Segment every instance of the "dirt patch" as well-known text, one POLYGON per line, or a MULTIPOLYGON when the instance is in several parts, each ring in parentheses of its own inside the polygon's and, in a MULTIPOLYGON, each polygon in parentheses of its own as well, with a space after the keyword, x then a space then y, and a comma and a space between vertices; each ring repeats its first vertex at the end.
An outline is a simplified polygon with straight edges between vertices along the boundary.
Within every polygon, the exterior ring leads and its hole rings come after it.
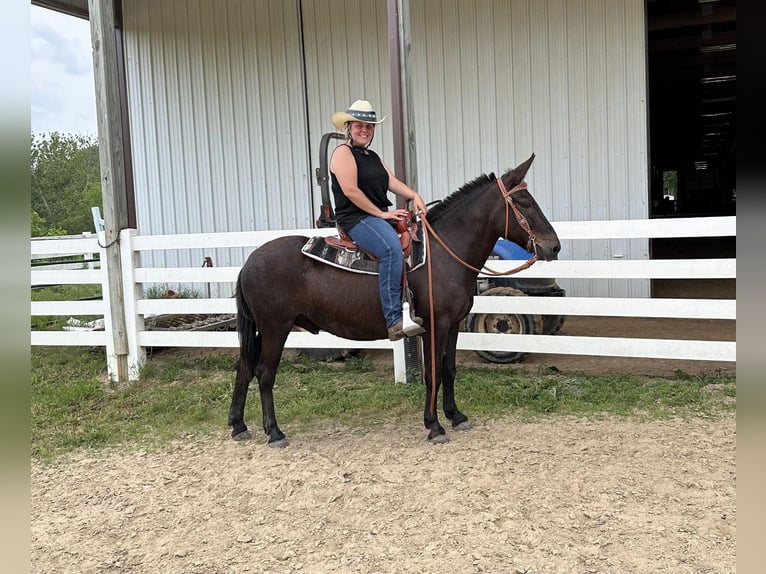
MULTIPOLYGON (((602 420, 555 418, 530 423, 510 417, 499 420, 473 420, 474 430, 448 433, 449 444, 430 446, 419 423, 374 428, 363 434, 340 427, 290 433, 291 446, 283 450, 268 449, 260 440, 235 444, 224 429, 217 436, 173 444, 161 452, 121 452, 74 456, 51 465, 31 464, 31 564, 33 573, 98 573, 229 574, 482 572, 510 574, 611 573, 726 574, 736 572, 736 418, 732 413, 720 419, 678 419, 647 423, 613 418, 602 420)), ((674 376, 678 370, 690 375, 735 374, 735 363, 533 354, 507 368, 535 371, 552 367, 571 372, 674 376)), ((734 322, 568 317, 560 334, 735 340, 734 322)), ((378 368, 393 370, 390 351, 368 352, 378 368)), ((459 365, 494 366, 471 352, 460 352, 459 365)), ((237 353, 232 349, 172 349, 177 354, 237 353)))
POLYGON ((550 419, 532 423, 513 419, 478 421, 470 432, 449 432, 449 444, 430 446, 418 424, 377 428, 363 434, 340 428, 291 434, 291 445, 285 450, 270 449, 260 442, 234 443, 226 434, 172 445, 160 453, 134 452, 76 456, 49 466, 33 463, 31 471, 32 573, 162 572, 166 574, 329 573, 473 572, 516 573, 732 573, 736 571, 735 416, 718 419, 672 420, 648 423, 624 420, 550 419))

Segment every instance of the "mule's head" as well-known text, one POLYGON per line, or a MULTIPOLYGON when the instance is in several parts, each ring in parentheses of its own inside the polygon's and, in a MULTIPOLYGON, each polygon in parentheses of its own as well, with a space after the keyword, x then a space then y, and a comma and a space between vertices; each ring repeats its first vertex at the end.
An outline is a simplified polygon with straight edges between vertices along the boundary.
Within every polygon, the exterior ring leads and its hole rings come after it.
POLYGON ((512 169, 502 176, 502 181, 508 193, 506 199, 508 203, 507 212, 507 238, 522 246, 526 246, 527 250, 536 254, 538 259, 548 261, 557 259, 561 247, 559 239, 554 229, 525 185, 521 185, 536 155, 532 154, 529 159, 512 169))

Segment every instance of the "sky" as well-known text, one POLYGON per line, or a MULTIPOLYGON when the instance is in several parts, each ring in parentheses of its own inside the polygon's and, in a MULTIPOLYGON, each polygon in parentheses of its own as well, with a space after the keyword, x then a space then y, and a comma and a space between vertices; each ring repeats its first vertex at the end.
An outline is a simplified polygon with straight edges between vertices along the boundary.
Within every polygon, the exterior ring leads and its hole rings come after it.
POLYGON ((31 6, 30 95, 31 132, 38 134, 54 132, 92 136, 97 136, 97 126, 92 54, 89 21, 63 14, 49 9, 31 6))

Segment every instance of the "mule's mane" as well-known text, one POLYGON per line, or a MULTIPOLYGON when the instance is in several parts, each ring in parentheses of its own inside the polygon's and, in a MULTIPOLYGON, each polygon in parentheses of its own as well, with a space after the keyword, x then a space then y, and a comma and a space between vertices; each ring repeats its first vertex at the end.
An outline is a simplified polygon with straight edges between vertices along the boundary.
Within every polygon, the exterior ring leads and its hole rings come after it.
POLYGON ((471 193, 497 180, 493 172, 488 175, 484 174, 465 184, 440 202, 430 207, 427 214, 427 219, 432 224, 445 214, 462 205, 471 198, 471 193))

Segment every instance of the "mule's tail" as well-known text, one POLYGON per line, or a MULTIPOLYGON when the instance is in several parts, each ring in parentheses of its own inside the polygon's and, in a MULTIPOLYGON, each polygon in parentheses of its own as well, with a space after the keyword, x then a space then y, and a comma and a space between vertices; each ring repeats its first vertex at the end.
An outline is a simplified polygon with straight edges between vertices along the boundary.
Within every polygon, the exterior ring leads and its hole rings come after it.
POLYGON ((257 331, 257 325, 247 302, 242 293, 241 284, 241 277, 237 278, 235 295, 237 307, 237 328, 240 345, 240 355, 236 365, 237 379, 249 382, 254 376, 261 352, 261 335, 257 331))

